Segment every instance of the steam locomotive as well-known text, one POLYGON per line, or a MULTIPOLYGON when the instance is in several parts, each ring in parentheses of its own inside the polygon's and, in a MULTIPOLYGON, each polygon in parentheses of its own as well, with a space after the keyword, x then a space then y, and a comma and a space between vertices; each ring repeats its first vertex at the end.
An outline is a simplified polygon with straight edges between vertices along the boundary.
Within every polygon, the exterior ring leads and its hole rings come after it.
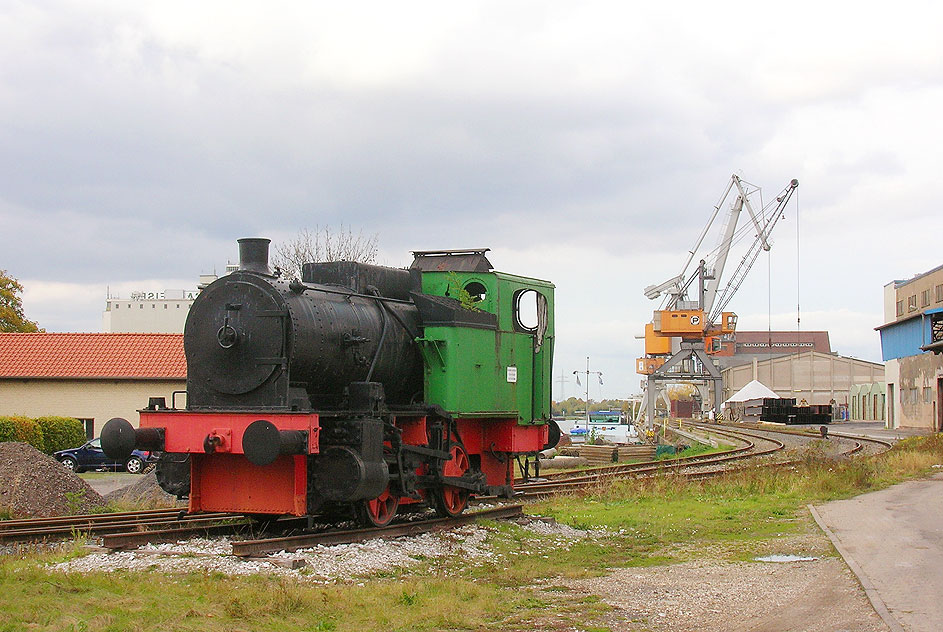
POLYGON ((125 419, 111 419, 102 430, 102 445, 107 454, 121 459, 135 448, 162 451, 156 474, 162 489, 189 499, 189 512, 218 511, 267 516, 310 516, 340 508, 351 511, 364 523, 383 526, 405 505, 426 504, 445 517, 463 512, 471 495, 512 495, 515 461, 555 444, 560 432, 550 417, 550 382, 554 335, 552 283, 493 271, 485 250, 417 251, 408 270, 345 261, 304 264, 301 280, 289 279, 268 265, 268 239, 239 239, 240 268, 208 285, 193 303, 185 326, 184 345, 188 369, 186 393, 175 393, 169 407, 164 398, 151 398, 136 428, 125 419), (175 405, 185 395, 185 407, 175 405))

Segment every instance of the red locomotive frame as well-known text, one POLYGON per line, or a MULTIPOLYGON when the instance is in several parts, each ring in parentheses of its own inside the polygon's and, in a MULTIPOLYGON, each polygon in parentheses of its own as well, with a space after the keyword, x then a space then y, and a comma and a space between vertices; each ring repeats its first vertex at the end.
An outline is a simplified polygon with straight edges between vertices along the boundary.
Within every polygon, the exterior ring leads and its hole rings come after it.
MULTIPOLYGON (((165 451, 190 455, 191 486, 189 500, 189 512, 233 512, 249 514, 284 514, 303 516, 308 514, 308 455, 318 454, 320 427, 318 413, 280 412, 210 412, 163 410, 159 411, 145 410, 140 412, 140 428, 164 429, 165 451), (280 430, 300 430, 308 432, 307 454, 282 455, 266 466, 253 465, 244 455, 243 436, 248 425, 265 418, 280 430)), ((474 418, 460 417, 455 419, 455 426, 465 449, 454 446, 451 460, 445 463, 445 475, 460 476, 469 468, 468 457, 476 457, 489 487, 510 488, 513 482, 513 453, 533 453, 543 448, 548 438, 548 425, 520 425, 516 418, 474 418)), ((400 430, 403 445, 428 446, 427 416, 397 415, 392 422, 400 430)), ((380 514, 400 504, 422 502, 413 498, 397 497, 390 490, 372 503, 388 503, 389 507, 371 506, 368 510, 380 514)), ((460 512, 467 494, 446 488, 445 501, 460 512)))

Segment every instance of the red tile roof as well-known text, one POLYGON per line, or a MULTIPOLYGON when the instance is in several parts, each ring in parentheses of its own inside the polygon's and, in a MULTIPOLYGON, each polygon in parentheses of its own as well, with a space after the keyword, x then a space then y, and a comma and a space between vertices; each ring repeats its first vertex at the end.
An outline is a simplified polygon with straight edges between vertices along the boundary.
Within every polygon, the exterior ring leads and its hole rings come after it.
POLYGON ((0 333, 0 378, 183 379, 187 378, 182 334, 114 333, 0 333))

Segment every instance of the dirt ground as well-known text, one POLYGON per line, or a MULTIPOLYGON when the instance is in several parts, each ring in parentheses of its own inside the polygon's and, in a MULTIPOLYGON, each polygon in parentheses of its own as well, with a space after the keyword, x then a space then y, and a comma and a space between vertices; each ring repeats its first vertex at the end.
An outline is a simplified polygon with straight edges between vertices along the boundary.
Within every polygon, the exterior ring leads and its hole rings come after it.
POLYGON ((607 576, 570 582, 569 586, 575 593, 596 595, 614 608, 598 623, 617 631, 638 632, 699 632, 705 630, 721 632, 883 632, 889 630, 873 609, 857 579, 834 550, 825 535, 811 529, 807 535, 783 541, 781 549, 813 560, 786 562, 734 562, 722 560, 722 556, 660 567, 617 569, 607 576))

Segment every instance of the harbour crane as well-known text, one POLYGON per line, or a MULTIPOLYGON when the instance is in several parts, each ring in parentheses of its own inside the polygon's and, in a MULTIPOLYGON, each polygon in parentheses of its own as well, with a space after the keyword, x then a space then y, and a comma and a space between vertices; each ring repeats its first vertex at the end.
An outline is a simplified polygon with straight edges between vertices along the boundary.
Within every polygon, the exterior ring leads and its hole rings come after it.
POLYGON ((653 424, 656 400, 665 383, 673 381, 687 381, 713 385, 713 410, 718 415, 722 396, 722 385, 720 369, 709 356, 719 351, 723 338, 732 336, 736 331, 737 315, 724 310, 742 284, 761 251, 770 251, 770 236, 798 185, 798 180, 792 179, 777 197, 764 206, 760 189, 734 174, 691 250, 679 274, 660 284, 648 286, 644 291, 646 297, 652 300, 663 298, 663 307, 654 312, 652 321, 645 326, 645 356, 637 360, 637 373, 647 376, 647 386, 636 422, 645 410, 649 427, 653 424), (699 259, 693 272, 690 267, 719 216, 728 198, 735 192, 735 196, 724 219, 716 247, 699 259), (753 240, 725 285, 721 286, 728 256, 734 246, 748 237, 752 228, 753 240), (738 231, 737 225, 744 209, 752 220, 738 231), (759 207, 754 203, 758 197, 759 207))

